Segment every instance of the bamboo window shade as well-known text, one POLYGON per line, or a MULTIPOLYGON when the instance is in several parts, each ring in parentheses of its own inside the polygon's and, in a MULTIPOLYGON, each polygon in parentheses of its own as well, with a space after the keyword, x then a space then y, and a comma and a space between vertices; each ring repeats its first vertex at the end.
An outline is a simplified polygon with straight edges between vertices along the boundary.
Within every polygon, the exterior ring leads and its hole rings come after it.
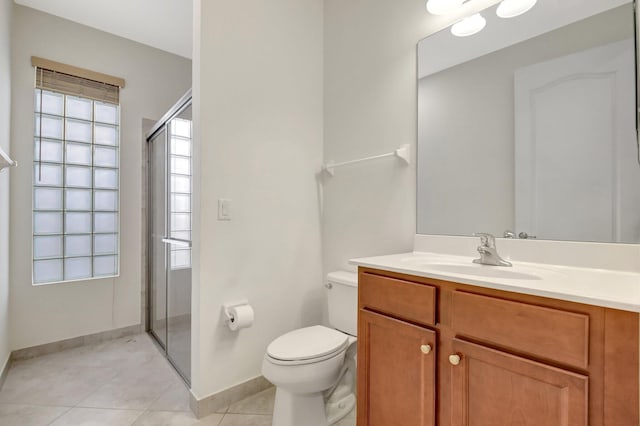
POLYGON ((124 87, 124 79, 52 61, 36 57, 31 57, 32 64, 36 69, 36 88, 60 92, 68 95, 79 96, 99 101, 115 104, 119 104, 119 89, 124 87))

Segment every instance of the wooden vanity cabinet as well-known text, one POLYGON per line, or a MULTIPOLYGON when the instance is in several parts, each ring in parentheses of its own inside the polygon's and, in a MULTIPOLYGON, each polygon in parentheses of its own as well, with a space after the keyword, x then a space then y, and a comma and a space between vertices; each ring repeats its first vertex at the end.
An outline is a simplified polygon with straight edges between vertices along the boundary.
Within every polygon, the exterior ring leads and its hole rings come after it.
POLYGON ((358 380, 357 425, 364 426, 452 425, 457 426, 633 426, 639 425, 640 398, 639 315, 635 313, 394 273, 361 267, 359 271, 358 380))
POLYGON ((452 349, 461 358, 455 369, 451 367, 451 425, 493 426, 500 425, 553 425, 582 426, 588 424, 588 377, 529 359, 454 338, 452 349))
POLYGON ((358 334, 366 336, 365 343, 358 348, 364 355, 358 367, 369 372, 362 377, 363 388, 367 388, 367 409, 358 412, 360 424, 375 426, 401 425, 406 426, 435 426, 435 408, 436 374, 435 370, 436 336, 435 331, 424 328, 386 316, 364 310, 360 312, 358 334))

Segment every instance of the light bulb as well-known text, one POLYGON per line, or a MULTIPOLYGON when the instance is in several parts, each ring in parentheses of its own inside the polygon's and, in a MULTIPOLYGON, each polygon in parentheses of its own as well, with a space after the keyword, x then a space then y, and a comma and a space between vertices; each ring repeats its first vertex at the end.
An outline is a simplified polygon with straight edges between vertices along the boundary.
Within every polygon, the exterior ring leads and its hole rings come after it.
POLYGON ((505 18, 510 18, 518 16, 528 11, 536 4, 537 0, 503 0, 497 9, 496 13, 498 17, 505 18))
POLYGON ((426 7, 428 12, 434 15, 444 15, 448 14, 452 12, 456 9, 461 6, 464 0, 427 0, 426 7))
POLYGON ((463 37, 470 36, 477 33, 483 29, 486 25, 486 19, 478 13, 468 17, 461 21, 455 24, 451 28, 451 32, 454 36, 463 37))

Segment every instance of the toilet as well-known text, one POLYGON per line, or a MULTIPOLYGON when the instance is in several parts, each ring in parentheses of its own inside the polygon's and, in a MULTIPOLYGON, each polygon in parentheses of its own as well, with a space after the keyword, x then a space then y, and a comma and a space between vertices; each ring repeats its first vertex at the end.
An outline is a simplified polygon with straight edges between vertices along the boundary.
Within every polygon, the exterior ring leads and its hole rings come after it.
POLYGON ((262 371, 264 377, 276 386, 276 392, 272 426, 329 426, 334 424, 350 412, 355 404, 355 385, 357 317, 357 274, 352 272, 338 271, 327 274, 326 288, 328 307, 328 318, 331 328, 319 325, 294 330, 279 337, 269 344, 263 360, 262 371))

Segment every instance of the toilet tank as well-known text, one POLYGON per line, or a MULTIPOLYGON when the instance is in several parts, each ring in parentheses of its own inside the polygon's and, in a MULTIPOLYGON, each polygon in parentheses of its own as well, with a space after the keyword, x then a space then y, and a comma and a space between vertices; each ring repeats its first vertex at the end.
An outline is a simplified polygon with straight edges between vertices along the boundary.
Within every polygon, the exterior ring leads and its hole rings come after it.
POLYGON ((332 272, 327 275, 328 319, 330 326, 345 333, 355 336, 357 335, 357 315, 358 311, 357 288, 357 274, 353 272, 341 271, 332 272))

